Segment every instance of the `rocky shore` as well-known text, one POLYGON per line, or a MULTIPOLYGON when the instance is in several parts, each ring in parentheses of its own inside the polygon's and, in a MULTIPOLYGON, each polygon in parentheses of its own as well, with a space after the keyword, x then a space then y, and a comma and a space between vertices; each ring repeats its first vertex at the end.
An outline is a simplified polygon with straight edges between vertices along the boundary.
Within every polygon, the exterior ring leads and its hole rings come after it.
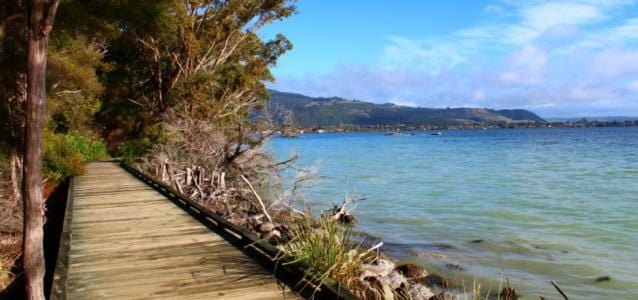
MULTIPOLYGON (((413 299, 436 300, 487 299, 519 299, 519 295, 509 282, 504 282, 498 287, 486 287, 481 288, 479 283, 475 281, 471 283, 469 287, 461 280, 449 274, 465 271, 464 267, 458 264, 447 263, 443 265, 443 269, 447 269, 447 272, 436 268, 429 270, 426 266, 419 262, 423 256, 427 256, 439 260, 445 258, 445 252, 454 249, 452 245, 437 243, 432 244, 422 243, 415 245, 406 245, 386 242, 382 248, 382 253, 377 263, 362 265, 362 272, 360 280, 367 282, 372 286, 380 287, 384 292, 383 299, 413 299)), ((380 243, 381 239, 364 232, 356 232, 357 238, 363 242, 362 246, 367 247, 380 243)))

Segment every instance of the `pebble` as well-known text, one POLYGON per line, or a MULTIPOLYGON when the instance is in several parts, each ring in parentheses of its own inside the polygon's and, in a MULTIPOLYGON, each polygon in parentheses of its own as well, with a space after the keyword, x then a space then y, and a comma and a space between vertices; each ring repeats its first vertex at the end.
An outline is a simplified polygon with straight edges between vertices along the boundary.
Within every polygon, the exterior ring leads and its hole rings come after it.
POLYGON ((409 291, 410 295, 413 300, 428 300, 434 296, 434 293, 428 288, 420 284, 411 284, 409 291))
POLYGON ((272 222, 266 222, 259 225, 258 230, 262 233, 266 233, 270 232, 274 230, 275 226, 272 222))
POLYGON ((379 259, 377 264, 362 264, 361 267, 363 271, 368 270, 377 274, 382 277, 387 276, 395 269, 395 264, 392 262, 387 260, 381 259, 379 259))
POLYGON ((408 278, 420 278, 425 277, 429 274, 425 271, 425 269, 417 265, 413 264, 404 264, 397 267, 396 266, 396 270, 404 276, 408 278))
POLYGON ((401 286, 407 286, 408 284, 407 279, 396 271, 394 271, 387 275, 389 276, 382 277, 382 279, 383 283, 388 285, 393 289, 395 290, 401 288, 401 286))

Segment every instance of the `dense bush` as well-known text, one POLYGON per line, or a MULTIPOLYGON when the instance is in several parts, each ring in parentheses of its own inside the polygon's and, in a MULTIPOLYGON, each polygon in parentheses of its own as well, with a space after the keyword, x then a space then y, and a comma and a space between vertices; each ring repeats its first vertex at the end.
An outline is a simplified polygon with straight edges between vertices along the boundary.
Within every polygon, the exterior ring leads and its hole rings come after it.
POLYGON ((49 182, 55 185, 67 177, 81 174, 84 170, 84 163, 90 161, 96 160, 108 157, 106 145, 103 142, 76 132, 65 134, 53 134, 49 133, 45 134, 45 146, 43 158, 43 175, 49 182))
POLYGON ((116 154, 124 161, 128 163, 133 163, 137 159, 145 154, 151 149, 154 144, 151 139, 147 138, 140 139, 128 140, 120 144, 117 150, 116 154))

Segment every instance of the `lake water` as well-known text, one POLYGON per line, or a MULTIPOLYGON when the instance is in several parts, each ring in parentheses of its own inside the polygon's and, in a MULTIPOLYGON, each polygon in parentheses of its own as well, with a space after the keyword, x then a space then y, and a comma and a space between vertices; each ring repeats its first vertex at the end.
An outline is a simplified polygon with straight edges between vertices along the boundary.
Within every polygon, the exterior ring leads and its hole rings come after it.
POLYGON ((331 207, 331 203, 339 203, 346 193, 353 192, 366 197, 355 209, 359 229, 384 240, 386 251, 396 258, 421 262, 432 270, 466 281, 470 291, 473 280, 497 289, 502 276, 506 276, 526 299, 538 299, 539 294, 551 299, 561 298, 548 281, 553 280, 573 299, 638 299, 638 148, 638 128, 595 128, 591 129, 539 129, 444 131, 441 137, 425 131, 408 132, 415 135, 386 136, 381 132, 305 134, 296 139, 274 138, 267 147, 278 158, 288 157, 295 150, 299 152, 299 166, 319 165, 319 176, 314 186, 306 192, 314 209, 331 207), (599 276, 609 276, 611 281, 595 282, 599 276))

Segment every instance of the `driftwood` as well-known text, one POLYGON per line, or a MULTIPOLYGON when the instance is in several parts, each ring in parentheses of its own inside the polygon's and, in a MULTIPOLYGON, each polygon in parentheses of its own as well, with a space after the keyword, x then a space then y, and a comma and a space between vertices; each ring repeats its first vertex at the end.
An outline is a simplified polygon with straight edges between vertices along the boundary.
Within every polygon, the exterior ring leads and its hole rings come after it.
POLYGON ((247 184, 249 189, 237 188, 228 185, 226 178, 226 172, 219 170, 209 170, 197 165, 192 165, 179 169, 174 167, 166 160, 160 160, 161 164, 154 167, 157 177, 173 186, 181 193, 216 212, 231 222, 250 230, 265 239, 281 239, 289 230, 282 225, 273 222, 272 213, 268 210, 268 206, 255 189, 252 183, 243 175, 238 176, 247 184))
POLYGON ((241 178, 246 182, 253 193, 255 197, 256 197, 260 204, 263 212, 270 222, 272 222, 272 218, 271 217, 268 213, 263 201, 254 188, 250 182, 245 176, 241 175, 241 178))
POLYGON ((550 282, 554 287, 561 295, 565 300, 568 300, 568 297, 567 296, 554 281, 550 281, 550 282))
POLYGON ((357 201, 362 201, 366 198, 354 198, 347 194, 340 206, 334 205, 333 209, 331 210, 332 216, 331 218, 336 221, 343 224, 351 224, 357 221, 351 213, 356 206, 357 201))

